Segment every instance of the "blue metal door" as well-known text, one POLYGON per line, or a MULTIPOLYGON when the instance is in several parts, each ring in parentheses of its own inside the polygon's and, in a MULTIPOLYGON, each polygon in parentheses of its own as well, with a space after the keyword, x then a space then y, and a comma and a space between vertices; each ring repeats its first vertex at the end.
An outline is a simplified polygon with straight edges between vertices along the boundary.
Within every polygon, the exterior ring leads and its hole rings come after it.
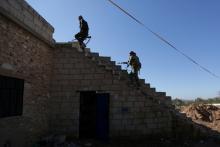
POLYGON ((96 135, 97 139, 104 141, 107 141, 109 137, 109 96, 110 98, 109 93, 97 93, 96 96, 97 100, 96 111, 97 109, 96 116, 96 135))

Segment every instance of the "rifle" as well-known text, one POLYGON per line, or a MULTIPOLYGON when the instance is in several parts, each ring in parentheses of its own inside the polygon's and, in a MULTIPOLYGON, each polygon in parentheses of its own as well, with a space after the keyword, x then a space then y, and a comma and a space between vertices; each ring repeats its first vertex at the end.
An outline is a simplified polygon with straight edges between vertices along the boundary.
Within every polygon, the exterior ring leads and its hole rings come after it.
POLYGON ((118 64, 128 64, 128 62, 118 62, 118 64))
POLYGON ((127 62, 118 62, 118 64, 126 64, 128 69, 129 66, 129 63, 127 62))
MULTIPOLYGON (((116 64, 127 64, 127 66, 126 70, 128 70, 129 64, 129 62, 119 62, 116 64)), ((140 71, 139 69, 139 73, 140 75, 140 71)))

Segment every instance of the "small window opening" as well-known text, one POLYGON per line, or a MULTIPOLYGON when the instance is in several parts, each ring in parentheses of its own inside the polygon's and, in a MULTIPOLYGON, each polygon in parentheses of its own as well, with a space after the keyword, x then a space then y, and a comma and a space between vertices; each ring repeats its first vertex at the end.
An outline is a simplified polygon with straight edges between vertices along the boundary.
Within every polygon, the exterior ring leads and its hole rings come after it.
POLYGON ((0 75, 0 118, 12 116, 17 116, 22 115, 23 107, 23 98, 24 84, 24 80, 16 78, 9 77, 0 75))

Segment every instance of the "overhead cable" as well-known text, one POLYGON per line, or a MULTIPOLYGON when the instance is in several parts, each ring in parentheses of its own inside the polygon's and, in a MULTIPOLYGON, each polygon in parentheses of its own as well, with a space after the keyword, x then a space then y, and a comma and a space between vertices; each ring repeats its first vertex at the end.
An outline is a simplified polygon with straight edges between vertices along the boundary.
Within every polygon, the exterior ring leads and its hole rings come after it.
POLYGON ((124 13, 135 21, 147 30, 149 31, 158 38, 162 41, 168 45, 176 51, 182 55, 194 64, 196 65, 203 70, 208 73, 217 78, 220 78, 220 77, 206 68, 197 62, 192 58, 183 52, 173 45, 168 41, 160 35, 152 30, 139 20, 133 16, 117 4, 111 0, 108 0, 109 2, 119 9, 124 13))

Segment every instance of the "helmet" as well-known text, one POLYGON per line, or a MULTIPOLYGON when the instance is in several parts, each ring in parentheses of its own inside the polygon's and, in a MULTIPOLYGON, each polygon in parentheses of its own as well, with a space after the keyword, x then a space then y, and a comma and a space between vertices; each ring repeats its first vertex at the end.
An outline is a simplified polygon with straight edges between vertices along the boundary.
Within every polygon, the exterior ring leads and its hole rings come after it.
POLYGON ((137 54, 133 51, 132 51, 128 54, 132 55, 136 55, 137 54))

